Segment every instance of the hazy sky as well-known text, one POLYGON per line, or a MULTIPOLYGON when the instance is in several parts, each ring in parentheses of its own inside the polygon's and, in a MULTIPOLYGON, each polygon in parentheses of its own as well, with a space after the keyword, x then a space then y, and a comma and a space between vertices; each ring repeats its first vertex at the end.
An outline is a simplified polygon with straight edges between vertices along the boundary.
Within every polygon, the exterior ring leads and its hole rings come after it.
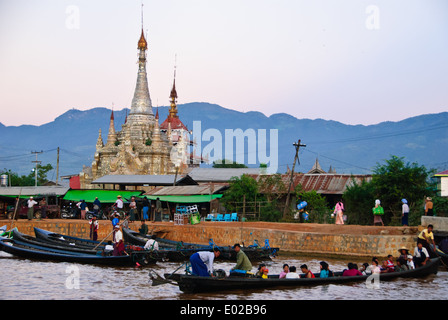
MULTIPOLYGON (((167 106, 172 83, 175 58, 177 53, 177 77, 178 103, 209 102, 240 111, 260 111, 267 115, 283 112, 302 118, 337 120, 347 124, 372 124, 384 121, 395 121, 422 114, 448 111, 448 0, 339 0, 225 0, 144 0, 144 27, 149 45, 147 71, 153 105, 167 106)), ((78 0, 0 0, 0 122, 6 125, 32 124, 37 125, 49 122, 72 107, 82 110, 98 107, 121 109, 130 106, 137 76, 137 43, 141 30, 141 1, 107 0, 84 1, 78 0)))

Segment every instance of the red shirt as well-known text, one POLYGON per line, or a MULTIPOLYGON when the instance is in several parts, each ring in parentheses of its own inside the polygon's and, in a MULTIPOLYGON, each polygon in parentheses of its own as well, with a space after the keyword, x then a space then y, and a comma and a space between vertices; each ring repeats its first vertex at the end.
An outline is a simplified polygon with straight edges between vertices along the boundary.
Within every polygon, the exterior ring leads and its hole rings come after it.
POLYGON ((362 274, 359 270, 355 269, 348 269, 343 272, 343 276, 355 276, 362 275, 362 274))

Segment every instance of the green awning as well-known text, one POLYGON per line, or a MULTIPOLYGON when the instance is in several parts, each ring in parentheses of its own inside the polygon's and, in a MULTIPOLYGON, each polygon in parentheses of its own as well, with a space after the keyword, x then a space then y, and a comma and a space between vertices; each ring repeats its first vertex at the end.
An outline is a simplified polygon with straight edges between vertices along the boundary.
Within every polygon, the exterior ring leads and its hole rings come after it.
POLYGON ((63 199, 70 201, 78 201, 82 199, 91 204, 97 196, 101 203, 113 203, 117 200, 117 196, 121 195, 123 200, 125 201, 129 200, 132 196, 138 196, 142 194, 142 191, 129 191, 107 190, 69 190, 65 195, 63 199))
POLYGON ((214 194, 212 195, 189 195, 185 196, 179 195, 159 195, 161 196, 154 195, 148 196, 147 194, 147 198, 151 200, 155 200, 158 198, 162 201, 174 203, 200 203, 209 202, 212 200, 221 198, 224 195, 220 194, 214 194))

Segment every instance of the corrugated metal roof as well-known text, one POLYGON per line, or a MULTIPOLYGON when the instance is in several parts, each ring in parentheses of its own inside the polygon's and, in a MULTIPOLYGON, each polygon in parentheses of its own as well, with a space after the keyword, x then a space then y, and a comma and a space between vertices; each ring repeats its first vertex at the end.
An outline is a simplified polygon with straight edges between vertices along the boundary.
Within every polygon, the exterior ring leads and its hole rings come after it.
MULTIPOLYGON (((161 185, 173 185, 176 175, 107 175, 93 181, 92 184, 114 184, 137 185, 145 185, 143 184, 160 186, 161 185)), ((179 183, 183 181, 187 182, 191 184, 196 184, 188 175, 184 176, 178 175, 176 179, 176 183, 179 183)))
POLYGON ((448 176, 448 170, 444 170, 446 171, 439 172, 434 175, 434 176, 438 177, 439 176, 448 176))
MULTIPOLYGON (((371 175, 360 175, 338 174, 300 174, 298 173, 293 175, 293 184, 291 188, 291 192, 299 183, 301 185, 304 191, 310 191, 314 190, 318 193, 325 194, 343 194, 347 187, 353 184, 353 180, 359 184, 364 180, 371 181, 371 175)), ((280 176, 285 187, 283 191, 286 193, 290 182, 290 174, 284 174, 280 176)), ((259 181, 260 176, 252 176, 259 181)))
POLYGON ((243 174, 256 175, 260 174, 260 168, 193 168, 188 174, 192 179, 198 182, 225 182, 229 181, 233 177, 239 177, 243 175, 243 174))
MULTIPOLYGON (((211 191, 210 184, 205 185, 189 186, 171 186, 156 188, 144 194, 146 195, 209 195, 211 191)), ((228 186, 228 184, 213 184, 212 188, 214 193, 216 193, 228 186)))
POLYGON ((63 186, 36 186, 38 187, 30 186, 24 186, 22 187, 0 187, 0 195, 7 196, 17 196, 21 193, 21 196, 28 196, 49 195, 54 195, 58 196, 66 194, 70 188, 63 186))

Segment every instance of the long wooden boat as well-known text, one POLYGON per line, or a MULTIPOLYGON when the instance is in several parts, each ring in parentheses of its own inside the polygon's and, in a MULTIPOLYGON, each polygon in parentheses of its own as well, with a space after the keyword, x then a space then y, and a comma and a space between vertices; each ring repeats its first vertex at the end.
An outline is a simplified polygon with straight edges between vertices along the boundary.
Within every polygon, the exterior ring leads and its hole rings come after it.
POLYGON ((52 232, 42 229, 34 227, 34 232, 37 238, 48 243, 63 245, 87 249, 91 249, 97 247, 102 249, 107 243, 99 244, 101 242, 88 239, 84 239, 70 236, 52 232))
MULTIPOLYGON (((236 290, 280 288, 291 287, 302 287, 329 284, 341 284, 370 281, 367 279, 371 275, 359 276, 342 276, 342 272, 336 272, 333 277, 325 278, 320 278, 319 274, 315 274, 316 278, 280 279, 278 275, 272 275, 267 279, 252 277, 248 278, 242 277, 203 277, 188 275, 183 275, 177 274, 169 275, 171 280, 177 282, 180 290, 187 293, 221 291, 236 290)), ((435 258, 428 261, 424 266, 411 270, 396 272, 381 273, 376 280, 383 281, 387 281, 399 278, 416 278, 425 277, 431 274, 437 274, 440 258, 435 258)), ((165 277, 169 276, 165 273, 165 277)), ((372 281, 376 281, 374 277, 372 281)))
MULTIPOLYGON (((106 243, 104 242, 97 241, 69 236, 51 232, 46 230, 37 228, 35 226, 34 231, 37 239, 49 244, 65 247, 72 251, 76 248, 79 250, 95 250, 95 252, 102 251, 104 250, 106 243)), ((139 246, 125 246, 125 250, 133 257, 134 261, 142 265, 152 264, 158 261, 163 261, 167 260, 166 254, 164 252, 143 250, 143 247, 139 246)))
POLYGON ((24 234, 20 232, 16 228, 12 230, 11 235, 12 239, 17 240, 23 243, 45 247, 47 248, 63 250, 67 251, 76 252, 87 254, 96 254, 102 251, 103 247, 98 248, 100 249, 88 248, 80 247, 72 245, 68 245, 64 243, 61 243, 45 241, 41 239, 24 234))
POLYGON ((88 264, 95 264, 111 266, 134 266, 135 264, 134 258, 132 255, 118 256, 105 256, 66 251, 66 250, 53 249, 45 247, 24 243, 17 240, 4 238, 0 240, 0 249, 3 251, 19 257, 30 259, 46 260, 62 262, 68 262, 88 264))
MULTIPOLYGON (((167 250, 167 259, 171 261, 181 261, 189 258, 194 253, 200 251, 211 251, 214 247, 218 247, 222 253, 218 259, 221 260, 227 260, 236 261, 236 253, 231 246, 218 246, 211 240, 208 246, 200 244, 182 242, 161 238, 154 239, 159 243, 160 250, 167 250)), ((250 246, 248 247, 244 247, 243 250, 251 261, 262 260, 267 260, 271 258, 269 257, 279 251, 279 248, 261 247, 250 246)), ((123 237, 126 242, 137 245, 145 245, 150 238, 150 235, 142 235, 139 233, 128 228, 123 228, 123 237)))

